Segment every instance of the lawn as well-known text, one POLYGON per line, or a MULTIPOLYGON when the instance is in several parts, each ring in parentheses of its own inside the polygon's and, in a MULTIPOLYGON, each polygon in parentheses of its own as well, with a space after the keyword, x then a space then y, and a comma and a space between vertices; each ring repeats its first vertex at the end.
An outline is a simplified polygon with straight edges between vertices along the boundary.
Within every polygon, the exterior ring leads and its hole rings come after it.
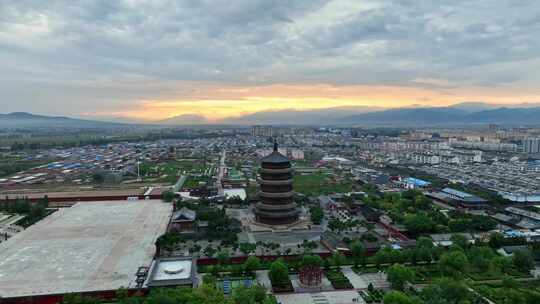
POLYGON ((191 187, 198 186, 198 181, 207 181, 208 177, 203 175, 207 173, 212 174, 214 169, 208 170, 209 168, 205 166, 203 162, 199 160, 183 160, 179 161, 169 161, 156 164, 149 162, 144 162, 140 164, 140 168, 141 176, 157 177, 156 181, 174 184, 182 174, 192 176, 195 178, 188 178, 185 187, 191 187))
POLYGON ((199 187, 199 183, 201 182, 205 182, 207 183, 210 179, 209 177, 205 176, 189 176, 185 182, 183 186, 183 188, 187 188, 190 189, 199 187))
POLYGON ((314 174, 299 175, 295 175, 293 181, 294 191, 301 193, 311 196, 317 196, 322 194, 337 193, 350 192, 352 189, 352 182, 349 180, 345 180, 341 182, 336 182, 331 175, 320 173, 312 173, 314 174))

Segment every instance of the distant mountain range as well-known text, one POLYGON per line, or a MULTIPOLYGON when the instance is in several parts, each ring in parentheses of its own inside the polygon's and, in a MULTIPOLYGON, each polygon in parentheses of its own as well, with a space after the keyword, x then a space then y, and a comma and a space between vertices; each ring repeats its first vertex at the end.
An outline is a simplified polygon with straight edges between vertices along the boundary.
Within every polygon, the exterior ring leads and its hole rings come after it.
POLYGON ((157 122, 158 124, 175 125, 209 124, 214 123, 234 125, 270 124, 277 125, 341 125, 380 126, 435 126, 439 125, 448 126, 494 123, 508 125, 540 125, 540 104, 521 104, 514 107, 502 107, 493 104, 477 102, 465 102, 446 107, 411 106, 404 108, 387 109, 379 107, 340 107, 311 110, 297 110, 291 109, 272 111, 263 111, 234 118, 230 118, 214 122, 208 121, 205 117, 197 115, 181 115, 157 122))
POLYGON ((540 125, 540 107, 528 108, 498 108, 486 110, 474 111, 468 111, 463 109, 451 107, 442 107, 438 108, 391 109, 383 111, 346 116, 334 123, 347 124, 369 125, 412 126, 459 125, 482 124, 491 123, 507 125, 540 125))
POLYGON ((99 128, 121 126, 120 123, 105 122, 88 120, 78 119, 60 116, 52 116, 38 115, 25 112, 15 112, 7 114, 0 114, 0 128, 19 128, 24 129, 31 128, 99 128))
MULTIPOLYGON (((156 127, 162 126, 201 125, 219 124, 228 125, 245 125, 262 124, 285 125, 325 125, 395 127, 404 126, 461 126, 490 123, 520 126, 531 125, 540 126, 540 104, 522 104, 509 107, 501 107, 492 104, 476 102, 468 102, 445 107, 434 107, 412 106, 404 108, 386 109, 378 107, 340 107, 311 110, 298 110, 290 109, 274 111, 263 111, 235 118, 230 118, 217 121, 209 121, 203 116, 190 114, 173 117, 151 123, 156 127)), ((108 128, 135 125, 128 123, 95 121, 65 117, 37 115, 24 112, 16 112, 8 114, 0 114, 0 128, 60 128, 64 127, 77 128, 108 128)))

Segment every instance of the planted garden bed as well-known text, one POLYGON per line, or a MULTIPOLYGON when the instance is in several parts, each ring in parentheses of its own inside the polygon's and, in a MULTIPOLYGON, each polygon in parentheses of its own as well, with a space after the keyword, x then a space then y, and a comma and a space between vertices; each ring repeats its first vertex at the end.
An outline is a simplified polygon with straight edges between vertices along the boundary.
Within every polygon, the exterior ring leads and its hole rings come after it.
POLYGON ((366 303, 381 303, 383 302, 384 292, 383 290, 371 289, 373 290, 368 290, 360 292, 359 293, 366 303))
POLYGON ((326 276, 331 283, 334 288, 338 290, 347 289, 353 289, 352 285, 348 279, 341 271, 337 270, 328 270, 324 272, 326 276))
POLYGON ((272 282, 272 291, 275 293, 285 293, 294 292, 294 288, 291 281, 289 279, 287 282, 283 282, 275 283, 277 282, 272 282))

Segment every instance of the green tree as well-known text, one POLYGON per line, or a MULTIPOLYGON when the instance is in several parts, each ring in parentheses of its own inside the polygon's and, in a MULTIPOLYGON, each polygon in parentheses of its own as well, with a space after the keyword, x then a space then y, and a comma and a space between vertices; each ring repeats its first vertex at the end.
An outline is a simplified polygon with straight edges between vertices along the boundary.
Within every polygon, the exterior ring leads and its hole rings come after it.
POLYGON ((489 245, 493 248, 497 249, 504 245, 504 239, 505 239, 504 235, 498 232, 494 232, 490 234, 489 241, 489 245))
POLYGON ((253 304, 264 303, 267 297, 266 291, 263 287, 255 285, 256 286, 248 287, 241 286, 233 290, 232 299, 235 304, 253 304))
POLYGON ((316 255, 304 255, 302 258, 301 266, 313 266, 320 267, 323 263, 323 262, 320 256, 316 255))
POLYGON ((251 273, 255 272, 260 266, 260 261, 257 257, 253 256, 250 256, 244 263, 244 268, 246 272, 251 273))
POLYGON ((488 270, 490 266, 490 261, 496 256, 490 247, 480 246, 476 246, 468 250, 467 254, 469 258, 470 263, 476 268, 481 271, 484 272, 488 270))
POLYGON ((230 256, 229 252, 225 250, 221 250, 223 251, 218 252, 217 256, 218 262, 221 265, 225 264, 228 260, 229 260, 230 256))
POLYGON ((270 266, 268 275, 272 283, 281 284, 285 283, 289 281, 289 277, 288 268, 286 264, 282 261, 278 259, 278 260, 274 261, 270 266))
POLYGON ((509 271, 512 266, 512 259, 508 257, 501 256, 497 256, 490 260, 490 267, 496 271, 506 272, 509 271))
POLYGON ((420 214, 413 214, 405 216, 404 224, 407 229, 411 234, 416 235, 423 233, 433 232, 435 225, 432 219, 426 215, 420 214))
POLYGON ((182 238, 179 234, 171 232, 166 232, 166 233, 160 236, 156 241, 156 247, 161 248, 169 252, 174 250, 178 244, 182 242, 182 238))
POLYGON ((166 202, 172 202, 174 200, 175 196, 174 192, 170 191, 164 191, 162 194, 162 200, 166 202))
POLYGON ((104 183, 105 179, 105 173, 100 171, 101 172, 95 172, 92 174, 92 178, 95 184, 100 184, 104 183))
POLYGON ((239 247, 240 251, 246 255, 248 255, 256 250, 257 245, 256 244, 248 243, 240 243, 239 247))
POLYGON ((517 269, 524 273, 530 273, 530 272, 534 267, 534 261, 531 252, 528 250, 520 250, 513 253, 512 260, 513 263, 517 269))
POLYGON ((443 274, 454 276, 457 277, 461 275, 461 274, 466 268, 468 264, 468 260, 466 255, 462 252, 457 250, 455 251, 447 252, 442 255, 439 260, 439 268, 443 274))
POLYGON ((464 236, 461 234, 454 234, 450 237, 450 241, 452 241, 453 245, 456 245, 463 249, 466 249, 468 246, 468 241, 465 236, 464 236))
POLYGON ((358 267, 359 262, 360 263, 365 264, 365 251, 364 247, 361 242, 357 241, 354 241, 351 245, 351 250, 352 256, 354 260, 354 267, 358 267))
POLYGON ((413 299, 404 293, 399 291, 391 291, 387 293, 386 293, 383 298, 383 303, 386 304, 414 304, 419 303, 419 302, 413 299))
POLYGON ((415 275, 412 269, 399 264, 395 264, 387 269, 387 279, 391 284, 392 288, 403 291, 404 287, 404 284, 413 280, 415 275))
POLYGON ((435 304, 465 303, 470 303, 470 301, 473 297, 473 295, 465 284, 460 281, 458 281, 448 278, 443 278, 436 281, 432 284, 422 290, 421 297, 426 303, 435 304))
POLYGON ((515 278, 509 276, 505 276, 502 280, 502 285, 504 288, 511 289, 517 288, 519 285, 518 281, 514 279, 515 278))
POLYGON ((203 284, 211 286, 216 286, 217 280, 217 278, 211 274, 205 274, 202 279, 203 279, 203 284))
POLYGON ((310 218, 313 223, 317 225, 321 224, 322 220, 324 216, 322 208, 316 206, 311 208, 310 209, 310 218))
POLYGON ((345 256, 338 252, 335 252, 331 257, 331 259, 332 265, 336 266, 339 269, 341 269, 341 267, 346 261, 346 260, 345 256))

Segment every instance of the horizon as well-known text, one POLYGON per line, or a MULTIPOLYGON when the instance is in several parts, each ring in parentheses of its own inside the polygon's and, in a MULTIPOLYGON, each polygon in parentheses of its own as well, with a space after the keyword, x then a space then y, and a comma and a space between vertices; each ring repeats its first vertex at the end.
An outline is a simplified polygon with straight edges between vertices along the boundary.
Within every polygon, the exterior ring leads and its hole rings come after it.
MULTIPOLYGON (((292 113, 306 116, 306 119, 310 119, 310 115, 324 113, 332 113, 339 117, 347 117, 346 114, 353 115, 372 113, 380 113, 391 110, 438 109, 452 108, 467 113, 472 113, 502 109, 518 109, 522 108, 527 109, 540 108, 540 103, 501 104, 497 104, 480 102, 463 102, 441 106, 419 105, 417 104, 400 107, 374 107, 356 106, 334 107, 327 108, 298 110, 294 109, 279 109, 259 112, 255 112, 245 116, 236 116, 226 117, 222 119, 208 119, 203 116, 187 114, 155 120, 141 120, 118 117, 92 117, 60 115, 51 115, 44 113, 38 113, 27 111, 21 111, 0 113, 0 115, 13 115, 18 114, 36 116, 43 116, 49 118, 58 118, 79 119, 91 121, 128 124, 169 125, 184 125, 188 126, 193 125, 243 125, 247 126, 257 124, 248 120, 243 122, 248 116, 257 117, 257 115, 264 117, 268 114, 285 114, 292 113), (359 111, 354 112, 355 109, 359 111)), ((263 121, 262 124, 291 125, 285 121, 273 122, 269 122, 263 121)), ((309 122, 303 125, 317 125, 309 122)), ((335 124, 331 122, 327 124, 335 124)))
POLYGON ((340 108, 367 111, 413 107, 442 107, 471 102, 487 103, 499 107, 521 107, 540 103, 540 44, 536 38, 540 33, 540 18, 535 13, 540 7, 535 3, 456 2, 451 4, 407 4, 396 1, 295 1, 291 3, 260 1, 243 1, 218 3, 162 1, 157 3, 124 1, 112 4, 107 2, 73 3, 60 1, 49 5, 16 2, 0 5, 0 11, 4 17, 0 22, 0 66, 4 72, 0 79, 3 113, 23 112, 97 120, 157 122, 179 116, 188 121, 217 124, 264 113, 327 111, 340 108))

